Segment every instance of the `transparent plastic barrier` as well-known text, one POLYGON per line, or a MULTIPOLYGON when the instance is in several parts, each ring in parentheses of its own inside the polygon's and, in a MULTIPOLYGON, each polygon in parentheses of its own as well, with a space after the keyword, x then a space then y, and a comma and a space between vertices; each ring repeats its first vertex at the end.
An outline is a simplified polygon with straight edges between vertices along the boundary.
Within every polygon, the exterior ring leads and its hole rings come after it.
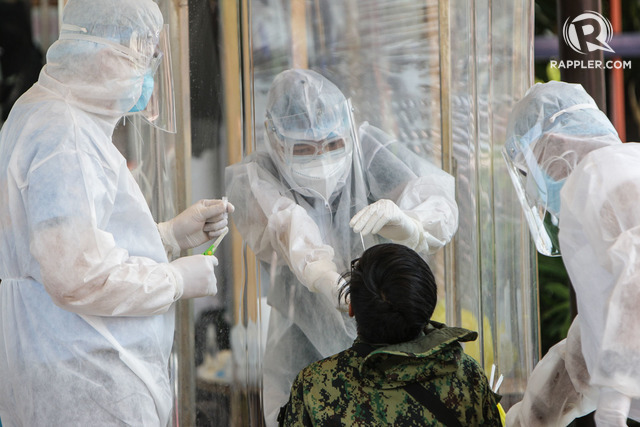
POLYGON ((514 193, 500 155, 510 106, 522 95, 531 82, 532 2, 482 1, 455 0, 444 4, 434 1, 403 1, 390 4, 383 1, 333 2, 329 1, 256 1, 251 3, 256 147, 261 148, 265 99, 271 81, 282 70, 293 67, 310 68, 329 78, 352 100, 356 123, 367 121, 392 135, 416 153, 442 166, 447 166, 456 179, 457 200, 460 208, 460 226, 449 253, 452 259, 445 263, 442 252, 430 261, 440 284, 450 283, 451 292, 441 291, 441 298, 447 300, 439 314, 449 323, 479 330, 480 339, 466 348, 489 372, 493 363, 506 378, 500 391, 517 399, 538 356, 537 308, 535 262, 514 193), (444 24, 440 19, 444 7, 450 20, 444 24), (450 108, 450 117, 441 115, 445 104, 450 108), (442 135, 443 121, 452 136, 442 135), (442 70, 450 72, 449 79, 443 79, 442 70), (439 63, 443 57, 450 61, 445 64, 439 63))
MULTIPOLYGON (((187 123, 193 133, 190 169, 174 176, 170 172, 171 146, 143 148, 161 155, 154 170, 139 176, 154 179, 148 192, 157 194, 186 179, 192 183, 191 199, 225 196, 224 169, 263 149, 266 94, 276 74, 293 67, 314 69, 335 83, 352 102, 355 123, 367 122, 385 131, 411 152, 449 171, 455 178, 460 225, 452 244, 429 260, 440 286, 438 316, 447 323, 479 330, 480 340, 464 349, 482 364, 489 376, 492 362, 505 377, 501 390, 505 409, 520 398, 528 374, 538 358, 537 304, 535 260, 527 232, 500 153, 510 106, 523 94, 531 81, 531 47, 533 10, 531 1, 396 1, 323 1, 247 0, 231 5, 227 1, 213 9, 204 2, 189 2, 192 31, 191 66, 201 80, 191 82, 192 123, 187 123)), ((259 260, 234 227, 219 249, 218 298, 194 303, 197 414, 220 425, 262 425, 262 368, 271 306, 265 301, 283 260, 259 260)), ((340 259, 340 268, 345 269, 354 254, 340 259)), ((158 213, 166 209, 156 205, 158 213)), ((135 156, 144 160, 146 153, 135 156)))

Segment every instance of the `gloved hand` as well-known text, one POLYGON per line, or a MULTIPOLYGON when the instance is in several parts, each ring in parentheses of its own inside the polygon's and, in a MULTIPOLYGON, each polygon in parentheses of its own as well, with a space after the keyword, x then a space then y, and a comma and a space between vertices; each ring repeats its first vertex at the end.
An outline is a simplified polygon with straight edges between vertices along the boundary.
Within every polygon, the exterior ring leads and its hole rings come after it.
POLYGON ((185 299, 214 295, 217 293, 217 280, 214 273, 214 267, 218 265, 218 259, 214 256, 194 255, 180 258, 170 263, 175 270, 176 275, 179 276, 178 282, 182 282, 182 292, 176 296, 176 299, 180 298, 185 299))
POLYGON ((620 427, 627 426, 627 420, 631 402, 630 398, 612 388, 606 387, 601 387, 597 407, 594 417, 597 427, 620 427))
POLYGON ((348 311, 348 302, 343 298, 339 298, 339 292, 341 288, 346 282, 336 271, 327 271, 320 275, 313 283, 310 288, 311 292, 316 292, 326 296, 339 311, 346 312, 348 311))
POLYGON ((169 221, 158 224, 158 228, 162 237, 163 243, 173 249, 173 253, 179 252, 178 248, 182 250, 192 248, 200 245, 220 235, 227 229, 228 219, 228 213, 232 213, 235 209, 233 205, 225 200, 218 200, 204 199, 194 204, 169 221))
POLYGON ((393 201, 386 199, 382 199, 362 209, 351 219, 349 224, 353 231, 362 235, 377 234, 396 242, 400 242, 410 240, 417 243, 422 227, 418 222, 401 211, 401 210, 393 201))

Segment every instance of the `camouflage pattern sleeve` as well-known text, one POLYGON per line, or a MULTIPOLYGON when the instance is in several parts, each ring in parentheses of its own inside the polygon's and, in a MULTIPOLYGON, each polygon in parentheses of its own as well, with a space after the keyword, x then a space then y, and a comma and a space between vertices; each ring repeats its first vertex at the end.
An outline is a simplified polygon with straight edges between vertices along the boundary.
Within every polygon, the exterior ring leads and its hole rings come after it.
POLYGON ((480 402, 483 419, 478 421, 480 425, 501 427, 502 423, 497 405, 502 397, 493 392, 487 379, 479 364, 472 358, 464 353, 462 360, 463 370, 463 374, 467 379, 471 387, 477 391, 480 398, 480 402))
POLYGON ((292 385, 290 397, 286 409, 283 422, 279 425, 288 426, 312 426, 313 424, 305 406, 304 399, 304 369, 298 375, 292 385))

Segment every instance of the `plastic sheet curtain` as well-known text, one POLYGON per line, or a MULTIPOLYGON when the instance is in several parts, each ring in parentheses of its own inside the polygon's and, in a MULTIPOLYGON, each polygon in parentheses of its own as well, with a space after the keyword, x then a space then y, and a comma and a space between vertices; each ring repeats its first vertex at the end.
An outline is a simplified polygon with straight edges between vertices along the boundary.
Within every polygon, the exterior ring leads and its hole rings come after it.
POLYGON ((451 245, 431 262, 442 288, 436 316, 448 323, 479 331, 479 340, 464 349, 481 363, 489 376, 493 363, 505 378, 500 390, 505 408, 521 397, 528 375, 538 358, 538 318, 535 256, 500 154, 510 107, 532 83, 533 2, 529 0, 513 1, 468 0, 436 1, 399 0, 391 2, 380 0, 339 1, 319 0, 255 0, 250 2, 251 44, 251 62, 254 121, 254 148, 262 149, 266 93, 275 75, 286 68, 310 68, 329 78, 352 100, 356 124, 367 121, 394 136, 415 152, 441 166, 456 178, 457 199, 460 210, 460 227, 451 245))
POLYGON ((536 260, 503 160, 500 155, 511 105, 520 98, 532 82, 532 41, 533 1, 493 1, 487 0, 469 1, 455 0, 448 3, 448 31, 441 32, 442 39, 448 36, 449 45, 447 78, 448 96, 442 97, 451 121, 451 169, 457 181, 457 199, 460 209, 460 227, 450 251, 449 278, 447 282, 447 322, 480 330, 479 343, 482 350, 476 353, 488 374, 493 363, 505 378, 500 390, 505 408, 521 398, 528 374, 539 358, 536 260))

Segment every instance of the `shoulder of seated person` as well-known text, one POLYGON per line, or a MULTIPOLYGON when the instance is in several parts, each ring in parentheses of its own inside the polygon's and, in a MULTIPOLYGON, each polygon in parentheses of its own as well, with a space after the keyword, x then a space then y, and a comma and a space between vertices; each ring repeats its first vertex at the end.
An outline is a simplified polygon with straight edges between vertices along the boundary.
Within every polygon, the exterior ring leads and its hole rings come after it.
POLYGON ((425 328, 422 336, 424 336, 435 333, 436 334, 441 334, 448 337, 455 338, 459 341, 465 342, 468 341, 472 341, 476 339, 478 335, 477 331, 472 331, 464 328, 452 326, 447 326, 446 324, 438 322, 431 320, 425 328))

